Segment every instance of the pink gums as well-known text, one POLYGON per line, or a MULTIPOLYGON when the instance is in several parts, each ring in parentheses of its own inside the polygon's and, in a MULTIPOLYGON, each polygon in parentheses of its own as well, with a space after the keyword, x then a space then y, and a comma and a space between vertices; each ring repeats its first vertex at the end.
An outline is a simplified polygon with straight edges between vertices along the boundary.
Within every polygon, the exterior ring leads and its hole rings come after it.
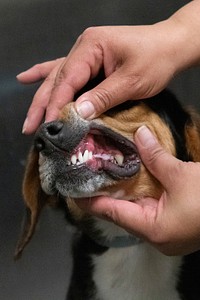
POLYGON ((76 148, 72 154, 78 154, 79 152, 83 153, 86 150, 90 151, 94 154, 92 155, 101 155, 103 159, 105 157, 106 159, 106 155, 113 156, 117 154, 123 155, 122 154, 122 153, 112 145, 109 142, 108 138, 106 138, 102 135, 98 135, 88 134, 80 143, 76 148))

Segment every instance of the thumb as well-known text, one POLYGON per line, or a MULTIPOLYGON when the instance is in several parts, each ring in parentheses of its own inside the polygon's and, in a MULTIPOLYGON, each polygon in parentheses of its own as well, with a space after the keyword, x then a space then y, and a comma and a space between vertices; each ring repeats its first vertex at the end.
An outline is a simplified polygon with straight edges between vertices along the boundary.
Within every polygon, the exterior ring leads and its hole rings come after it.
POLYGON ((105 79, 98 85, 94 88, 87 92, 81 95, 76 101, 75 106, 77 111, 82 118, 88 119, 92 119, 100 115, 100 114, 117 105, 131 99, 137 99, 139 94, 139 88, 138 79, 134 79, 134 77, 124 73, 123 68, 120 68, 105 79), (130 84, 134 87, 130 89, 130 84))
POLYGON ((158 201, 154 199, 150 198, 146 198, 137 203, 125 200, 115 199, 109 197, 103 196, 97 196, 99 197, 80 199, 75 199, 76 204, 83 210, 88 213, 112 222, 123 228, 129 232, 143 238, 148 239, 151 235, 152 226, 154 223, 158 201))
POLYGON ((141 126, 137 131, 135 137, 135 142, 138 148, 141 158, 143 162, 146 167, 155 178, 167 189, 172 183, 171 181, 174 177, 173 173, 177 170, 180 164, 179 160, 169 153, 159 144, 156 138, 146 126, 141 126))

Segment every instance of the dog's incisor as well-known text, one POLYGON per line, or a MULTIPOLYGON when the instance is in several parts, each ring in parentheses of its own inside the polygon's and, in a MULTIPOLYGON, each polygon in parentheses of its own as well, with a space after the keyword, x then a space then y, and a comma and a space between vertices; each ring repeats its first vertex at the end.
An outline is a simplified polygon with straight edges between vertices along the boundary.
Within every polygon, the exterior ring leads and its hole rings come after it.
POLYGON ((72 198, 91 197, 97 195, 107 195, 129 201, 134 201, 140 197, 151 196, 158 199, 162 192, 162 187, 159 183, 146 169, 142 163, 134 141, 134 134, 141 125, 147 125, 165 149, 180 159, 186 161, 200 161, 200 117, 190 110, 185 110, 170 92, 164 91, 157 96, 143 101, 130 101, 110 110, 96 119, 89 121, 81 119, 74 109, 74 103, 67 104, 62 111, 58 121, 42 124, 36 134, 35 141, 28 158, 23 185, 23 193, 27 210, 27 220, 22 237, 18 244, 15 257, 19 257, 32 236, 42 208, 46 205, 50 205, 63 202, 70 222, 77 227, 77 235, 73 246, 74 264, 67 300, 175 300, 182 299, 177 290, 179 270, 182 261, 182 257, 167 257, 160 253, 144 241, 130 235, 124 230, 113 224, 86 214, 77 207, 72 198))

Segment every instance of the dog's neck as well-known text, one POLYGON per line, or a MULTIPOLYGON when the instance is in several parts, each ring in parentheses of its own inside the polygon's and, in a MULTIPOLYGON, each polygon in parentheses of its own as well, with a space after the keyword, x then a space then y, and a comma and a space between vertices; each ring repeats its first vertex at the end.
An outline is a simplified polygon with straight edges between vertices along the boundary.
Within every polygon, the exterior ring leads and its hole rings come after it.
POLYGON ((85 223, 81 230, 91 239, 98 245, 108 248, 123 248, 137 245, 143 242, 142 241, 141 239, 129 233, 123 229, 112 223, 104 220, 96 219, 95 224, 94 222, 92 228, 90 222, 89 228, 85 223))
POLYGON ((116 236, 111 239, 105 238, 107 237, 99 236, 97 238, 93 236, 90 236, 95 242, 101 246, 109 248, 121 248, 133 246, 140 244, 142 241, 142 240, 134 236, 130 235, 126 236, 116 236))

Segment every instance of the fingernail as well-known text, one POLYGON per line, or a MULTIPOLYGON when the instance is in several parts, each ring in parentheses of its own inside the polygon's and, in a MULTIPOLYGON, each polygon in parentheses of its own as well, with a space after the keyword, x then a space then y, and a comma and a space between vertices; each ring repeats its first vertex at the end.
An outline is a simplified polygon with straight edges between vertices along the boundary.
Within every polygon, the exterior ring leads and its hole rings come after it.
POLYGON ((137 130, 136 135, 143 147, 148 148, 155 145, 157 142, 157 141, 155 137, 149 129, 149 128, 144 125, 142 126, 137 130))
POLYGON ((24 122, 22 130, 22 134, 24 134, 26 131, 28 123, 28 118, 26 118, 24 122))
POLYGON ((76 108, 78 113, 82 118, 86 119, 91 117, 95 112, 94 106, 93 105, 90 101, 86 100, 84 101, 79 104, 78 104, 76 108))
POLYGON ((21 79, 19 78, 23 76, 25 72, 22 72, 16 75, 16 77, 17 79, 21 79))

